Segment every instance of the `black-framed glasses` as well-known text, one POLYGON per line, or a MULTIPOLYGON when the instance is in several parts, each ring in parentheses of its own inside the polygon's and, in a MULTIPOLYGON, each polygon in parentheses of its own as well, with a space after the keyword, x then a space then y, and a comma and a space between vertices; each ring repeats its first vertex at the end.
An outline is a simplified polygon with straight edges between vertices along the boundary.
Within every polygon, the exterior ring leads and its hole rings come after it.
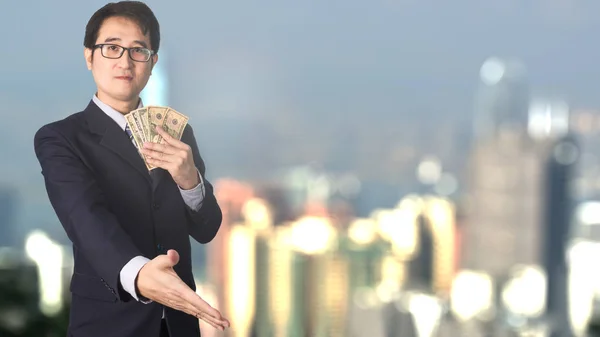
POLYGON ((131 60, 138 62, 145 62, 149 61, 152 56, 156 53, 149 49, 141 47, 133 47, 129 48, 125 47, 115 44, 98 44, 93 47, 96 48, 100 48, 102 56, 106 58, 113 59, 120 59, 126 50, 131 60))

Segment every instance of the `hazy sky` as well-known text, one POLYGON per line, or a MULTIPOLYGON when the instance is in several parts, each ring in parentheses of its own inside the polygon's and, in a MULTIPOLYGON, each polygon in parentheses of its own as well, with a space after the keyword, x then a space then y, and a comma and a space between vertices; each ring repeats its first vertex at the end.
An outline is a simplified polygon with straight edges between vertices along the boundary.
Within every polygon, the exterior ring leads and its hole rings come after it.
MULTIPOLYGON (((192 117, 195 129, 201 128, 203 121, 225 116, 263 119, 267 116, 313 120, 342 115, 351 121, 388 120, 401 124, 402 120, 443 115, 464 120, 469 118, 480 65, 487 57, 495 55, 521 58, 526 65, 534 91, 564 95, 575 106, 600 106, 597 84, 600 73, 599 55, 600 2, 591 0, 510 0, 498 1, 468 0, 446 1, 388 0, 338 1, 172 1, 148 1, 161 23, 163 60, 168 66, 172 87, 171 104, 192 117)), ((93 93, 93 83, 84 63, 82 42, 86 21, 105 1, 45 0, 15 1, 1 0, 0 29, 3 42, 0 46, 0 100, 4 122, 0 127, 0 182, 19 186, 24 209, 39 207, 42 211, 34 214, 23 211, 22 221, 37 221, 49 210, 32 144, 33 134, 41 125, 84 108, 93 93)), ((199 141, 210 142, 199 134, 199 141)))

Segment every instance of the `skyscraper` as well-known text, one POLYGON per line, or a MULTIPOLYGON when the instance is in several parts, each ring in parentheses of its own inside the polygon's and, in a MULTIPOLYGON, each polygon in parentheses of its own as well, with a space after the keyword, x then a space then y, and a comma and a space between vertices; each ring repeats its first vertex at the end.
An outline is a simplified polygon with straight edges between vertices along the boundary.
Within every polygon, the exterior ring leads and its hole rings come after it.
POLYGON ((540 250, 543 257, 542 264, 547 276, 546 310, 556 323, 552 336, 557 337, 569 335, 572 331, 568 330, 567 270, 566 259, 565 259, 574 205, 572 186, 574 167, 578 160, 580 151, 575 141, 570 137, 562 137, 553 144, 547 163, 546 188, 544 223, 545 230, 543 239, 544 243, 540 250))
POLYGON ((530 93, 524 65, 519 60, 510 60, 493 57, 486 60, 480 68, 480 82, 475 103, 475 134, 476 138, 494 135, 498 130, 507 126, 522 128, 527 126, 529 100, 530 93))
POLYGON ((544 195, 546 188, 546 167, 551 142, 537 142, 529 138, 526 132, 510 128, 502 131, 499 136, 485 141, 481 141, 475 145, 470 162, 470 179, 468 183, 469 207, 463 231, 461 262, 462 268, 485 271, 497 280, 506 277, 512 266, 518 263, 527 264, 538 264, 542 262, 541 252, 544 215, 545 205, 544 195))
POLYGON ((432 229, 433 226, 427 218, 422 215, 416 218, 416 223, 418 234, 418 248, 412 259, 407 262, 408 266, 408 287, 410 288, 428 291, 433 291, 433 258, 434 236, 432 229))
POLYGON ((469 163, 468 200, 468 209, 462 234, 461 268, 486 273, 493 281, 495 306, 504 305, 499 312, 508 315, 540 315, 534 310, 527 314, 520 311, 523 307, 536 308, 545 300, 546 313, 557 326, 566 327, 565 270, 565 246, 571 212, 570 191, 571 173, 579 155, 578 147, 568 134, 568 107, 564 102, 553 100, 531 100, 522 68, 517 67, 512 77, 506 78, 510 71, 510 66, 497 60, 493 60, 482 67, 482 81, 485 88, 479 95, 480 121, 476 141, 473 146, 469 163), (543 269, 546 281, 535 284, 534 289, 548 289, 545 296, 517 296, 507 299, 507 287, 521 275, 517 271, 527 269, 543 269))

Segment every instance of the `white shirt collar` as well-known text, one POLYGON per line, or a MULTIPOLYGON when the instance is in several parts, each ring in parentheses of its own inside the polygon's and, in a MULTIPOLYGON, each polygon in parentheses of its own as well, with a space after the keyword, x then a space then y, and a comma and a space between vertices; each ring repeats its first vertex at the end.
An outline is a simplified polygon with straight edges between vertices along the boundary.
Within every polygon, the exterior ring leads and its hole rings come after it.
MULTIPOLYGON (((92 99, 95 104, 106 114, 117 123, 122 130, 125 130, 126 126, 126 120, 123 114, 122 114, 103 102, 94 94, 92 99)), ((138 109, 143 107, 143 104, 140 98, 140 102, 138 106, 138 109)))

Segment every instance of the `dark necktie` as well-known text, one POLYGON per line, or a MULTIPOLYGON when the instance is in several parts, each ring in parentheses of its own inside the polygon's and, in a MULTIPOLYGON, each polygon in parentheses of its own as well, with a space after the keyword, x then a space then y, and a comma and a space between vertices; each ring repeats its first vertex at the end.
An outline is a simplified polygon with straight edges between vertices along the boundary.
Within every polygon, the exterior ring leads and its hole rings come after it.
POLYGON ((133 137, 132 132, 129 127, 129 125, 127 125, 126 124, 125 131, 128 136, 130 140, 136 147, 137 148, 137 146, 135 144, 133 137))

